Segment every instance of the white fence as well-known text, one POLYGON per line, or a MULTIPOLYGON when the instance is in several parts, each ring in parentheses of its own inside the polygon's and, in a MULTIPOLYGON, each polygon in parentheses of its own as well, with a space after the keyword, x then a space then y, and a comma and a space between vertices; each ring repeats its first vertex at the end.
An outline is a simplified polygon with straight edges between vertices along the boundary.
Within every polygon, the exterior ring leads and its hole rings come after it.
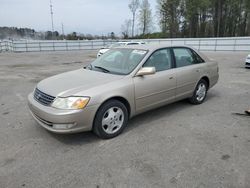
POLYGON ((176 45, 174 46, 182 45, 191 46, 201 51, 250 51, 250 37, 233 37, 231 38, 194 38, 174 39, 170 39, 152 40, 148 40, 149 43, 153 43, 164 44, 171 46, 176 45))
MULTIPOLYGON (((53 51, 59 51, 82 50, 94 50, 99 49, 109 44, 113 43, 118 41, 106 40, 97 40, 85 41, 81 40, 73 41, 66 40, 44 41, 27 40, 13 41, 8 40, 6 41, 0 41, 0 52, 6 51, 17 52, 30 52, 53 51)), ((190 38, 168 39, 151 39, 139 40, 145 42, 149 44, 163 44, 171 46, 175 45, 182 45, 191 46, 201 51, 250 51, 250 37, 233 37, 231 38, 190 38)))
POLYGON ((76 40, 73 41, 69 40, 45 40, 41 41, 31 40, 21 40, 19 41, 0 41, 0 52, 3 51, 24 52, 31 52, 52 51, 62 51, 81 50, 85 50, 98 49, 103 47, 115 41, 110 41, 94 40, 90 41, 76 40))
POLYGON ((0 52, 5 51, 13 51, 13 42, 9 40, 4 40, 6 41, 0 41, 0 52))

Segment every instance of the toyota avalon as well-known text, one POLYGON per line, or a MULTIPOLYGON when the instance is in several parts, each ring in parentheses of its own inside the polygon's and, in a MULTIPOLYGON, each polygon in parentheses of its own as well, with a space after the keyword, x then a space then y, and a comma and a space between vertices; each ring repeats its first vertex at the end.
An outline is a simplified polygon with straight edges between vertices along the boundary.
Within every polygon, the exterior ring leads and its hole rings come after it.
POLYGON ((57 75, 46 79, 39 82, 32 93, 28 97, 28 102, 31 114, 34 118, 41 126, 50 131, 56 133, 71 133, 87 131, 92 131, 101 138, 112 138, 120 134, 127 125, 130 118, 141 113, 184 99, 188 99, 193 104, 202 104, 206 98, 208 90, 217 83, 219 76, 218 64, 192 48, 184 46, 165 46, 137 45, 111 49, 100 57, 87 66, 81 69, 57 75))

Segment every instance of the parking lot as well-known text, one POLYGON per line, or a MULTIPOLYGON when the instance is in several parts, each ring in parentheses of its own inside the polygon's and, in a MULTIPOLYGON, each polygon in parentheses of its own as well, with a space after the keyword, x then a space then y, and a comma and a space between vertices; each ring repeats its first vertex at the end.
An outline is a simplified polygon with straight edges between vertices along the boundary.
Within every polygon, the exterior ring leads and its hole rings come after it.
POLYGON ((96 51, 71 51, 66 52, 18 53, 0 53, 0 184, 0 188, 31 187, 41 188, 50 187, 80 187, 101 188, 119 187, 144 188, 148 187, 209 188, 217 187, 234 188, 250 188, 250 117, 234 115, 233 113, 241 113, 250 108, 250 69, 244 69, 244 62, 247 52, 205 52, 205 54, 219 62, 220 72, 220 79, 218 84, 209 91, 206 102, 202 105, 194 106, 185 101, 178 102, 138 116, 130 120, 129 125, 121 135, 111 140, 101 140, 90 132, 70 135, 58 135, 50 133, 36 124, 29 113, 27 105, 27 96, 34 88, 39 81, 49 76, 80 68, 89 63, 96 57, 96 51))

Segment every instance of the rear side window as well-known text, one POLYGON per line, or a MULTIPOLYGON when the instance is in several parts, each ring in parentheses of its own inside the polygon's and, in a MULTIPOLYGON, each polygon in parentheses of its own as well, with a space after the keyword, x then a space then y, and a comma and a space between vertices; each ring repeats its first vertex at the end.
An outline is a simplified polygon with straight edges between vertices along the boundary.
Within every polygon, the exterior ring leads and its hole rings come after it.
POLYGON ((199 63, 204 63, 205 61, 194 51, 192 51, 194 56, 195 61, 196 59, 196 64, 199 63))
POLYGON ((153 53, 151 56, 143 66, 144 67, 155 67, 155 68, 157 72, 166 70, 171 69, 172 66, 171 55, 170 49, 162 49, 153 53))
POLYGON ((176 67, 179 68, 177 67, 182 67, 191 65, 201 63, 205 62, 204 61, 199 55, 192 50, 187 48, 174 48, 173 50, 176 62, 176 67))

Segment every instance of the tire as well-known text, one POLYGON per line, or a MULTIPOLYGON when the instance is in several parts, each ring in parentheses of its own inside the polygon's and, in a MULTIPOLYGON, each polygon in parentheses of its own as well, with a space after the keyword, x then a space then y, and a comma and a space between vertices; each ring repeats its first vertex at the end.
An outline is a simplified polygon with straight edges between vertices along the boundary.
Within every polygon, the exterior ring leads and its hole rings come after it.
POLYGON ((206 80, 202 79, 198 82, 198 83, 193 93, 193 95, 190 99, 189 97, 189 102, 192 104, 199 105, 197 104, 202 104, 206 98, 208 89, 208 84, 206 80))
POLYGON ((117 100, 112 100, 105 102, 99 109, 96 114, 94 121, 93 128, 93 132, 99 137, 103 139, 108 139, 113 138, 117 136, 122 133, 128 122, 128 111, 125 105, 121 102, 117 100))

